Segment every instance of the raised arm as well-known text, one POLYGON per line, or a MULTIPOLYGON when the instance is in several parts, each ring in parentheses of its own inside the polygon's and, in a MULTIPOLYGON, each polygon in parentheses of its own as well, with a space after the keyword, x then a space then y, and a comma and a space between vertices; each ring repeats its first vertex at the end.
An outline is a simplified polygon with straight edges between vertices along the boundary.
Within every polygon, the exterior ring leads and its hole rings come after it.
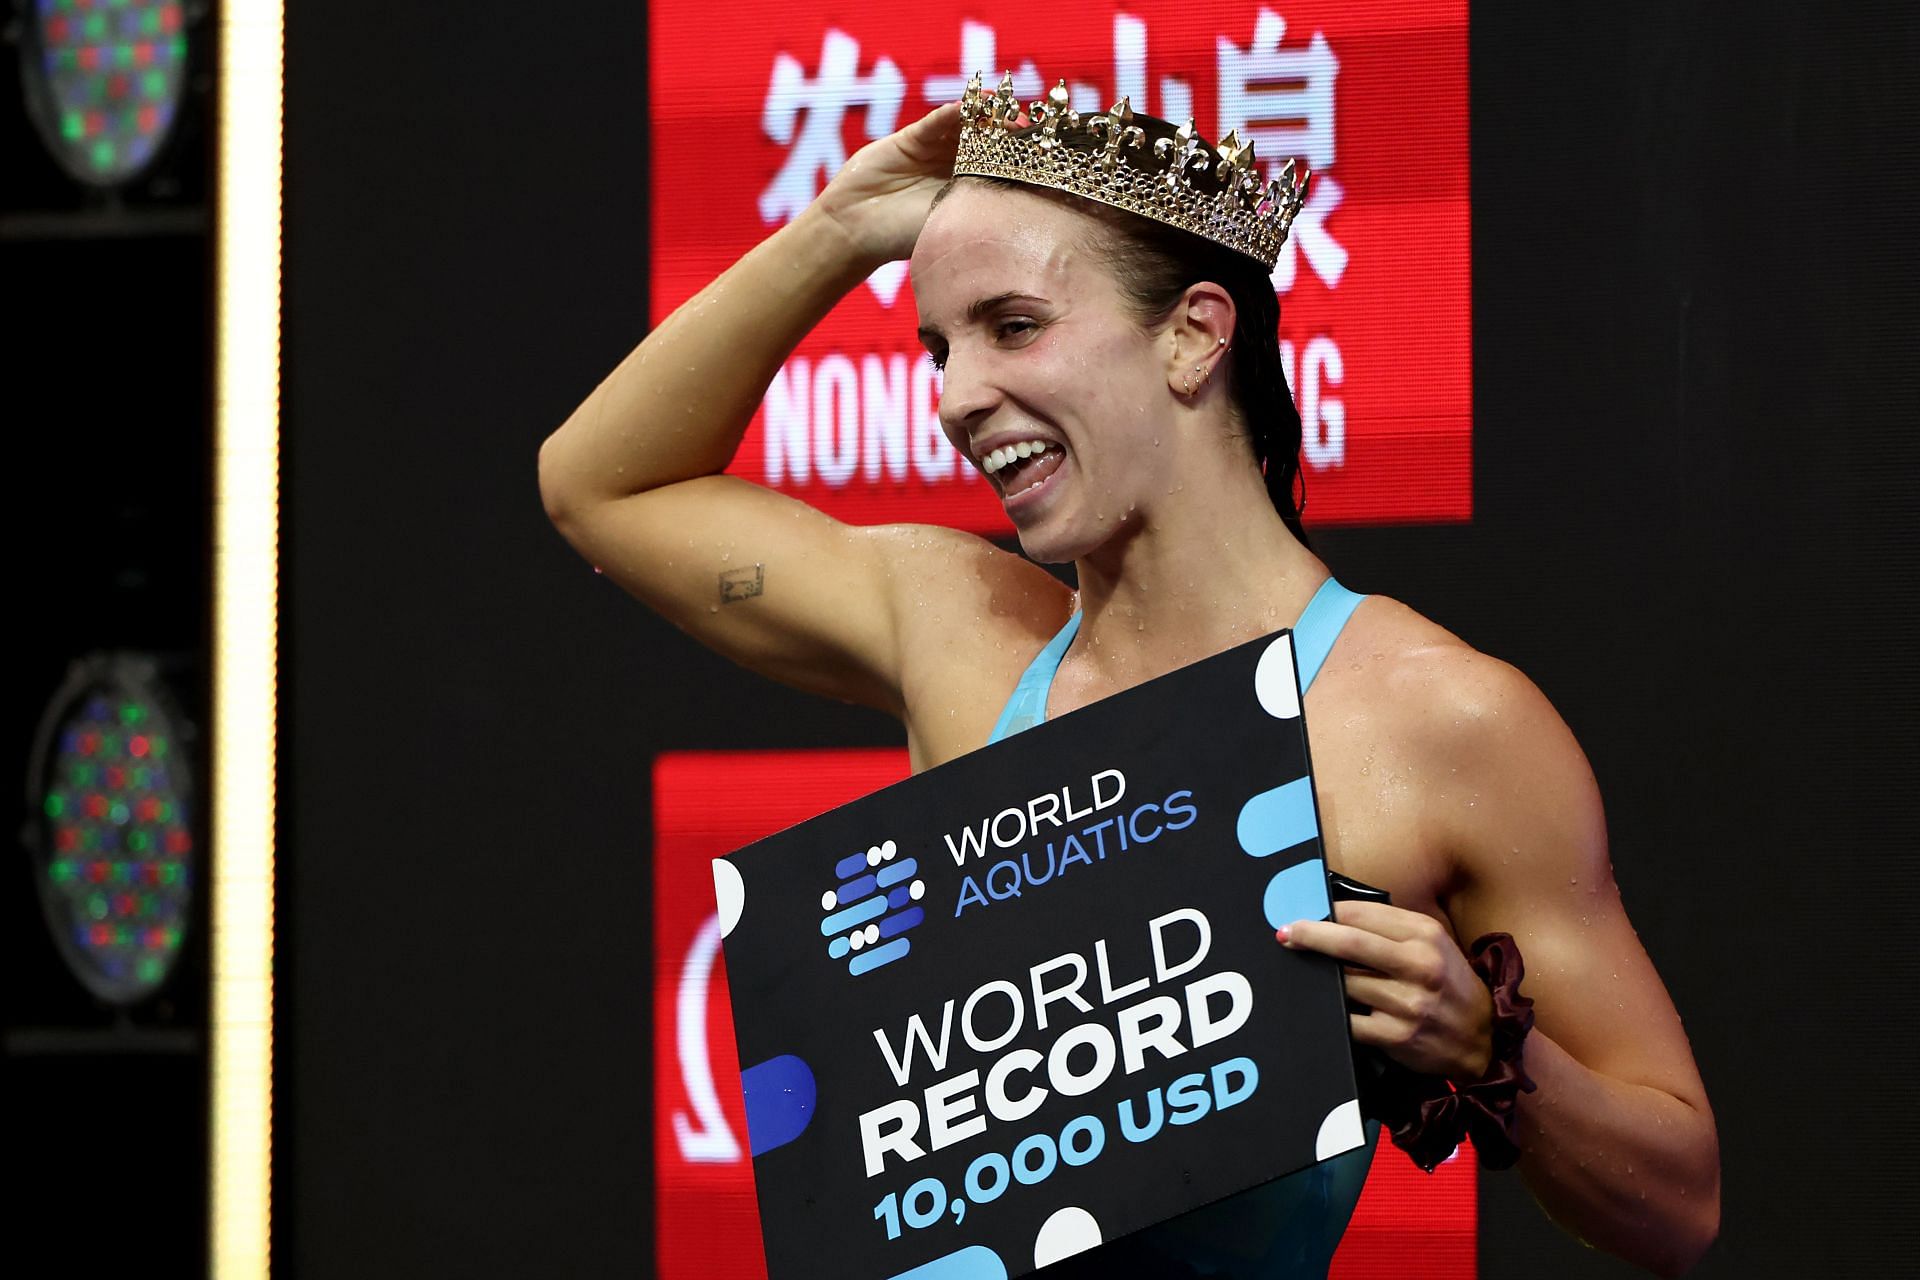
POLYGON ((804 335, 877 265, 907 255, 952 164, 959 110, 950 105, 859 151, 812 205, 671 314, 610 374, 541 447, 538 470, 543 501, 552 521, 582 556, 674 623, 735 661, 796 686, 898 712, 901 701, 899 607, 918 579, 957 557, 977 569, 981 554, 952 535, 844 525, 793 499, 722 473, 774 375, 804 335))

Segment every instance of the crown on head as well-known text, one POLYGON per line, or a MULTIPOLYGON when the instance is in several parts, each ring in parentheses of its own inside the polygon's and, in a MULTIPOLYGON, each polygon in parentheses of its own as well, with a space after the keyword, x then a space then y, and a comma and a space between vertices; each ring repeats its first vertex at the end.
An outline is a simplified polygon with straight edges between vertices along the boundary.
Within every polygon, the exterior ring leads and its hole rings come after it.
POLYGON ((1289 159, 1274 179, 1262 186, 1251 141, 1242 143, 1232 130, 1213 147, 1197 135, 1192 119, 1177 129, 1169 122, 1134 113, 1125 96, 1107 112, 1084 115, 1072 109, 1064 79, 1023 113, 1008 72, 995 92, 987 93, 976 71, 961 98, 962 127, 953 174, 990 176, 1061 190, 1173 226, 1249 256, 1271 271, 1304 197, 1308 172, 1289 159))

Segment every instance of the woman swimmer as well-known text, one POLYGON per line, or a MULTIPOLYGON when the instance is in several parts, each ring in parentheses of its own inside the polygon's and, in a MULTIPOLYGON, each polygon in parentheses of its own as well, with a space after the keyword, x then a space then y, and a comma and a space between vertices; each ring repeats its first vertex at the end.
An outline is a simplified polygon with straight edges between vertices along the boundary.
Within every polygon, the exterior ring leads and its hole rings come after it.
MULTIPOLYGON (((1331 575, 1307 546, 1292 499, 1300 427, 1280 377, 1273 294, 1258 263, 1158 223, 1055 191, 952 174, 961 110, 951 104, 860 150, 809 207, 664 320, 542 446, 539 483, 549 516, 585 558, 686 631, 740 664, 800 688, 886 710, 903 720, 916 772, 985 745, 1024 669, 1056 636, 1069 640, 1028 719, 1049 718, 1296 622, 1331 575), (811 327, 880 264, 909 257, 923 343, 946 370, 938 417, 953 446, 988 474, 1030 560, 944 527, 848 527, 793 499, 723 474, 777 369, 811 327), (728 569, 760 565, 758 594, 726 591, 728 569), (1077 594, 1031 561, 1074 562, 1077 594)), ((1328 866, 1391 892, 1392 903, 1338 902, 1333 920, 1296 922, 1283 943, 1346 961, 1354 1038, 1412 1070, 1468 1084, 1489 1070, 1493 1006, 1460 941, 1510 930, 1523 954, 1537 1022, 1524 1042, 1524 1068, 1538 1089, 1518 1098, 1519 1170, 1547 1213, 1582 1240, 1665 1276, 1688 1271, 1719 1231, 1719 1162, 1715 1124, 1678 1015, 1624 912, 1610 867, 1600 796, 1582 751, 1552 706, 1525 676, 1395 601, 1373 594, 1351 612, 1306 699, 1328 866)), ((1303 1274, 1326 1267, 1358 1182, 1291 1177, 1292 1198, 1209 1209, 1332 1221, 1318 1240, 1271 1221, 1267 1243, 1237 1259, 1208 1252, 1207 1236, 1234 1229, 1219 1216, 1127 1238, 1178 1273, 1303 1274)))

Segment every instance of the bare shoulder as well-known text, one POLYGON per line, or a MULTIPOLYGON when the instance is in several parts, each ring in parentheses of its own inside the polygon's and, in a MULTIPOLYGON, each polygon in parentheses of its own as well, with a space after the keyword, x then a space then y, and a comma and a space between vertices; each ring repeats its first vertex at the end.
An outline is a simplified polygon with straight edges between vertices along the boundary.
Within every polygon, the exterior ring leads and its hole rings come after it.
POLYGON ((1462 751, 1486 753, 1556 728, 1564 733, 1564 722, 1532 680, 1512 664, 1477 649, 1437 623, 1395 599, 1370 595, 1354 620, 1363 623, 1355 636, 1355 662, 1374 669, 1374 689, 1390 705, 1395 723, 1418 742, 1455 760, 1462 751))
POLYGON ((1390 708, 1383 711, 1428 780, 1423 826, 1447 865, 1450 887, 1457 892, 1451 909, 1474 933, 1502 926, 1518 900, 1527 899, 1527 913, 1538 914, 1544 896, 1568 884, 1611 888, 1604 812, 1594 771, 1573 733, 1544 692, 1517 666, 1477 649, 1398 602, 1384 601, 1376 614, 1382 670, 1374 694, 1390 708))

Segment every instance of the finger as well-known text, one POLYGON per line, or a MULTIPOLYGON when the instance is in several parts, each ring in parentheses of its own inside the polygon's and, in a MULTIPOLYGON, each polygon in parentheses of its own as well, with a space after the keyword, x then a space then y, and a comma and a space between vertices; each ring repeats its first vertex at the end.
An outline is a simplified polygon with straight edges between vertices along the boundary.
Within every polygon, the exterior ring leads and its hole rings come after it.
POLYGON ((1366 900, 1344 900, 1333 903, 1333 913, 1336 921, 1362 928, 1398 941, 1407 941, 1427 936, 1433 930, 1443 928, 1431 917, 1417 911, 1366 900))
POLYGON ((950 152, 958 136, 960 124, 960 111, 958 102, 949 102, 935 108, 900 131, 899 140, 902 147, 918 155, 932 155, 935 151, 943 149, 950 152))
POLYGON ((1345 978, 1345 991, 1348 998, 1378 1013, 1410 1018, 1416 1011, 1413 1004, 1414 997, 1405 984, 1380 976, 1350 975, 1345 978))
POLYGON ((1351 1037, 1358 1043, 1384 1048, 1405 1043, 1410 1034, 1410 1024, 1403 1019, 1388 1013, 1377 1012, 1367 1015, 1349 1015, 1351 1037))
POLYGON ((1324 921, 1301 920, 1289 926, 1284 944, 1293 949, 1311 950, 1388 974, 1395 972, 1394 964, 1400 944, 1387 937, 1350 925, 1324 921))

